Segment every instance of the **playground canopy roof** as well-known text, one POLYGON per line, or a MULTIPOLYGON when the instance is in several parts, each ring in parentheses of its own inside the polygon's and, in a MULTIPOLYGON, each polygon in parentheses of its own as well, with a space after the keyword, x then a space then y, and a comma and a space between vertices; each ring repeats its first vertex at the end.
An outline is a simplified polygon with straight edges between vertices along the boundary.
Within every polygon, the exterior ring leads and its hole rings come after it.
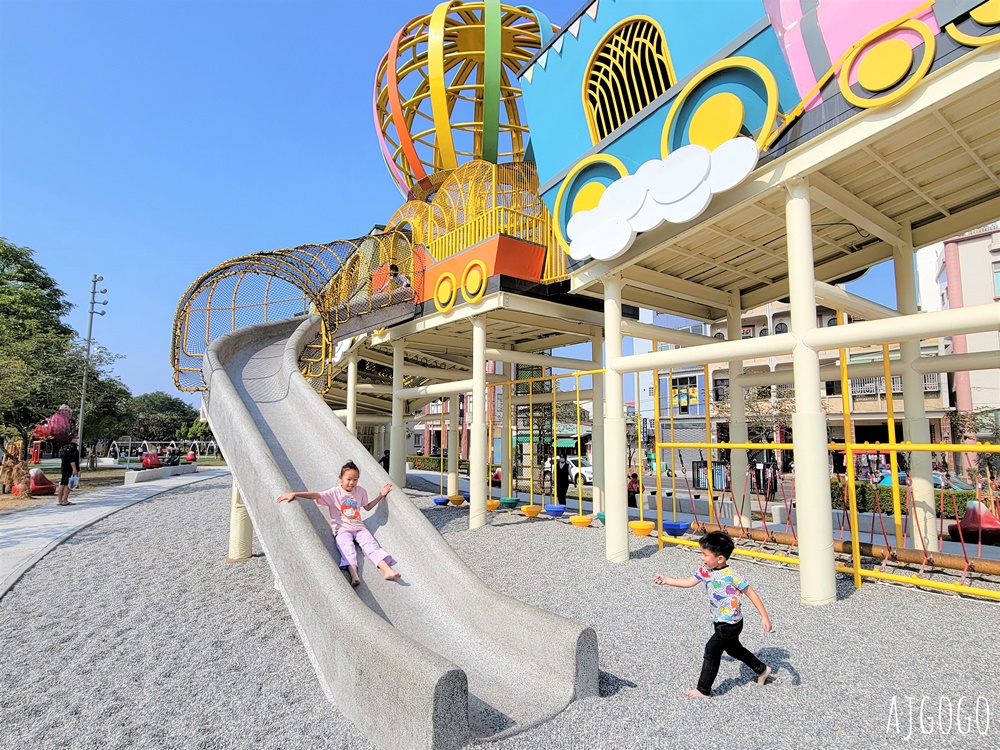
POLYGON ((624 280, 623 301, 704 321, 724 317, 732 289, 740 289, 743 310, 788 296, 784 183, 795 176, 807 179, 811 192, 816 279, 832 283, 891 258, 894 247, 919 248, 975 228, 1000 217, 1000 131, 994 125, 1000 118, 1000 52, 983 47, 929 77, 917 91, 892 107, 869 110, 784 155, 767 162, 740 186, 717 197, 703 216, 686 225, 666 225, 641 235, 625 254, 611 261, 590 263, 571 278, 572 291, 603 298, 602 279, 611 272, 621 272, 624 280))

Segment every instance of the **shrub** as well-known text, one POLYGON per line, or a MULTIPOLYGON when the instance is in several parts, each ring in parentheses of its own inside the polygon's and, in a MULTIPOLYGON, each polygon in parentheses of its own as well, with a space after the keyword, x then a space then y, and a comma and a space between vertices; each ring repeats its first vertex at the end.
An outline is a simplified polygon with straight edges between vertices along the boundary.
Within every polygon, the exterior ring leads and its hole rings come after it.
MULTIPOLYGON (((869 482, 855 482, 858 512, 874 512, 876 491, 881 512, 888 515, 893 515, 892 487, 873 485, 869 482)), ((937 514, 947 519, 955 519, 956 505, 959 519, 964 515, 966 504, 970 501, 976 499, 976 491, 954 490, 954 502, 952 502, 952 490, 944 489, 943 514, 941 508, 942 502, 940 489, 934 489, 934 501, 937 514)), ((834 509, 842 509, 844 505, 844 480, 831 479, 831 498, 834 509)), ((907 502, 906 487, 901 486, 899 495, 902 514, 907 514, 907 502)))
MULTIPOLYGON (((440 472, 442 459, 443 458, 435 456, 409 455, 406 459, 414 469, 440 472)), ((469 461, 464 459, 459 459, 458 469, 460 474, 469 474, 469 461)), ((448 458, 444 458, 444 471, 448 472, 448 458)))

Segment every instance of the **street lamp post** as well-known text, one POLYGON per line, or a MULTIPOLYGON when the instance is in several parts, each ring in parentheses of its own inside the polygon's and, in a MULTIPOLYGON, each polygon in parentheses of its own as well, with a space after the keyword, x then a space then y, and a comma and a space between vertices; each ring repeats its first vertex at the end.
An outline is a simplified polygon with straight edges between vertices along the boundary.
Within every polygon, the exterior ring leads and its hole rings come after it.
POLYGON ((84 450, 83 445, 84 418, 87 378, 90 363, 92 339, 93 318, 95 314, 103 316, 105 311, 95 309, 98 304, 107 306, 108 300, 98 302, 95 297, 99 294, 106 294, 107 290, 103 288, 98 291, 97 284, 104 277, 96 274, 92 278, 92 289, 89 308, 89 317, 86 348, 86 353, 82 384, 81 399, 78 422, 78 441, 81 451, 84 450))

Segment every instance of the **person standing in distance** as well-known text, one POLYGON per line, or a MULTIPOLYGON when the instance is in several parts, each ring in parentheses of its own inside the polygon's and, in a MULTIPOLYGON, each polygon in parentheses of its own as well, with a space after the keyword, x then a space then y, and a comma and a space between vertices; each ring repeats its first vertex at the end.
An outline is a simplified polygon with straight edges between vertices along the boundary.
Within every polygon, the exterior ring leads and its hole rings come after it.
POLYGON ((80 455, 78 448, 78 436, 73 436, 64 450, 61 462, 61 478, 57 496, 58 500, 58 505, 63 506, 76 505, 68 499, 71 491, 70 484, 70 478, 79 476, 80 455))

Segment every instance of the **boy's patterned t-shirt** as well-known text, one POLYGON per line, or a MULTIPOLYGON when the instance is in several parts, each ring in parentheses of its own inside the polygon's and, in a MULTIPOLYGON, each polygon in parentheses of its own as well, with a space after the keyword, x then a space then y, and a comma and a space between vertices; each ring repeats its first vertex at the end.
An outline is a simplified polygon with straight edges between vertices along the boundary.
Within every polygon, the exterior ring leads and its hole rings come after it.
POLYGON ((742 621, 739 595, 750 585, 728 566, 717 570, 712 570, 701 566, 695 574, 696 579, 705 583, 706 589, 710 595, 710 609, 714 622, 735 623, 742 621))

